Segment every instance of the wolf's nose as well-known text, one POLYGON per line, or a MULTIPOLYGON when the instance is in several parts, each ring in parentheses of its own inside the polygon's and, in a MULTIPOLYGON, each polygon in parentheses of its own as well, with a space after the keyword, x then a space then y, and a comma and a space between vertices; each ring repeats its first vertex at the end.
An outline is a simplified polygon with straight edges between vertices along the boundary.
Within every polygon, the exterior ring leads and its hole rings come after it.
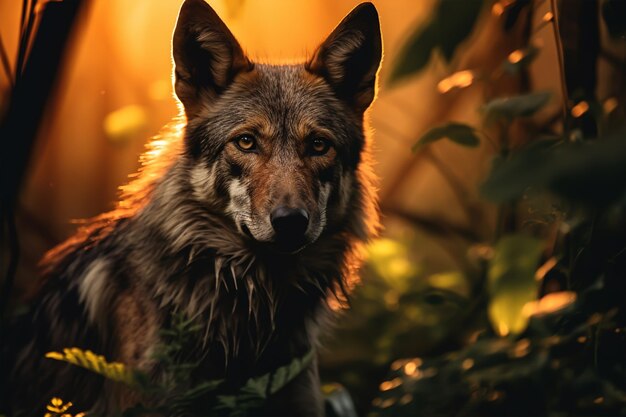
POLYGON ((276 233, 278 238, 282 240, 298 240, 302 238, 305 233, 308 226, 309 216, 305 210, 300 208, 292 208, 281 206, 272 211, 270 218, 272 226, 276 233))

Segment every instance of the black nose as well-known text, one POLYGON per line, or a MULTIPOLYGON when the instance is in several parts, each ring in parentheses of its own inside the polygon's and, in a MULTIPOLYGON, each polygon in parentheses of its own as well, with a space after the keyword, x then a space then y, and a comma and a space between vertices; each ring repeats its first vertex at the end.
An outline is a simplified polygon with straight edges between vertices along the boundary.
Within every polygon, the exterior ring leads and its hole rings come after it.
POLYGON ((272 226, 276 233, 278 240, 286 242, 294 242, 301 241, 307 229, 309 220, 309 215, 304 209, 298 208, 292 208, 281 206, 272 211, 270 218, 272 226))

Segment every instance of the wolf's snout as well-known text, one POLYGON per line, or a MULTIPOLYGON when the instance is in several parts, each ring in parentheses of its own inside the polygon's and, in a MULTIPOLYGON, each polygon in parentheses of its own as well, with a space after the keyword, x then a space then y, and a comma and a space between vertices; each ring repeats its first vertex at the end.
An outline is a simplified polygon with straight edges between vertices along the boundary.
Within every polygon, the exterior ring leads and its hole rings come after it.
POLYGON ((292 208, 281 206, 272 211, 270 218, 271 223, 276 235, 276 239, 279 244, 286 246, 292 246, 296 247, 301 245, 309 223, 309 214, 303 208, 292 208))

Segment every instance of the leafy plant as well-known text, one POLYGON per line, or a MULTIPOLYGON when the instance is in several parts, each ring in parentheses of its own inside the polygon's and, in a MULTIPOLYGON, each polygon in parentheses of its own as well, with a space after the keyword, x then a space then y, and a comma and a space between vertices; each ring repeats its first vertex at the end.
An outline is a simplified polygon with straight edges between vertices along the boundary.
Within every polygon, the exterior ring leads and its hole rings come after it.
MULTIPOLYGON (((171 327, 161 332, 161 336, 166 342, 160 345, 154 356, 163 369, 164 377, 158 382, 151 381, 149 377, 140 371, 131 369, 119 362, 107 362, 105 358, 90 351, 77 348, 66 348, 61 352, 50 352, 46 354, 47 358, 66 362, 99 374, 111 380, 125 384, 130 389, 137 390, 157 405, 140 404, 122 413, 123 417, 148 414, 170 416, 214 415, 243 416, 248 415, 263 406, 268 397, 281 389, 308 367, 314 357, 314 350, 310 350, 304 356, 294 358, 287 364, 265 374, 249 378, 242 386, 235 390, 226 388, 223 379, 198 381, 192 384, 192 372, 200 363, 183 359, 189 350, 189 344, 197 340, 200 327, 194 320, 188 319, 181 314, 174 314, 171 327)), ((59 417, 73 417, 64 413, 73 403, 63 405, 55 398, 52 405, 48 406, 49 411, 58 410, 59 417)))
POLYGON ((529 318, 523 310, 528 303, 536 299, 538 291, 538 283, 535 277, 535 272, 538 265, 544 243, 537 239, 521 235, 503 236, 495 246, 493 257, 489 263, 487 278, 487 285, 490 296, 488 310, 489 318, 496 332, 503 337, 509 334, 520 334, 525 330, 529 318))
MULTIPOLYGON (((611 106, 601 104, 586 90, 596 81, 583 78, 596 72, 578 72, 575 59, 563 59, 563 45, 577 28, 559 29, 560 12, 581 12, 573 2, 560 2, 560 10, 552 9, 542 17, 543 25, 553 25, 561 76, 562 112, 544 122, 532 117, 545 109, 554 95, 549 91, 523 92, 517 95, 488 98, 480 108, 483 127, 450 122, 431 128, 418 140, 412 150, 427 153, 426 148, 445 138, 466 146, 477 146, 486 139, 494 153, 492 168, 479 191, 498 206, 497 223, 492 240, 474 240, 472 249, 481 269, 485 314, 489 325, 483 325, 461 346, 449 347, 444 353, 393 360, 388 374, 380 384, 372 405, 370 416, 405 415, 626 415, 626 337, 626 280, 626 128, 621 103, 626 97, 610 98, 611 106), (527 140, 514 142, 515 129, 531 126, 527 140), (497 142, 482 132, 487 129, 498 133, 497 142)), ((438 86, 440 94, 482 83, 488 88, 502 77, 527 77, 527 69, 539 53, 530 30, 527 44, 513 51, 493 74, 482 74, 478 68, 462 69, 443 79, 438 86)), ((431 22, 416 31, 418 35, 408 40, 392 71, 392 80, 400 79, 423 69, 432 50, 441 47, 433 38, 431 22)), ((501 19, 505 31, 509 31, 525 10, 531 13, 539 2, 517 0, 491 2, 492 12, 501 19)), ((625 27, 617 16, 624 2, 607 0, 601 3, 603 20, 611 37, 622 40, 625 27)), ((454 2, 441 1, 433 19, 447 19, 451 25, 458 19, 439 12, 454 2)), ((459 28, 449 32, 459 46, 469 33, 459 28)), ((594 16, 579 15, 579 22, 597 32, 599 22, 586 22, 594 16)))

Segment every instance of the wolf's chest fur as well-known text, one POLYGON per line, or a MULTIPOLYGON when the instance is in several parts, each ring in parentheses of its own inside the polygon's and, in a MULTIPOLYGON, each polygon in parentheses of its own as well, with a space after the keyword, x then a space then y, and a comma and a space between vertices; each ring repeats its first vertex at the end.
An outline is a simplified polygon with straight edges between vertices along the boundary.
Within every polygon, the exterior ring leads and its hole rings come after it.
MULTIPOLYGON (((113 340, 108 341, 113 353, 122 362, 151 370, 151 349, 163 342, 160 330, 168 328, 173 315, 180 314, 198 324, 195 343, 190 354, 208 358, 208 375, 223 377, 229 363, 237 362, 251 374, 254 368, 262 372, 263 356, 283 354, 270 362, 277 366, 276 361, 302 354, 315 343, 319 322, 327 309, 326 298, 335 294, 342 297, 340 281, 343 277, 344 257, 351 256, 348 242, 333 236, 324 236, 310 247, 295 255, 280 256, 260 250, 227 228, 216 226, 221 222, 228 222, 207 213, 195 215, 205 226, 209 217, 216 221, 210 228, 181 229, 185 237, 177 240, 166 237, 171 231, 164 224, 147 226, 134 224, 143 222, 141 217, 121 221, 119 226, 92 250, 98 254, 84 268, 77 281, 78 294, 86 314, 103 335, 111 326, 117 330, 113 340), (192 243, 197 238, 202 244, 192 243)), ((167 223, 179 226, 183 219, 177 220, 175 214, 168 214, 167 223)))
MULTIPOLYGON (((109 386, 88 373, 42 359, 46 352, 72 346, 90 350, 140 370, 157 380, 163 375, 162 365, 154 356, 159 346, 171 342, 166 335, 174 317, 181 314, 199 327, 180 359, 198 364, 191 379, 224 378, 234 386, 249 377, 269 371, 311 350, 317 342, 318 330, 327 315, 329 298, 343 298, 358 269, 360 247, 377 230, 378 218, 364 113, 374 99, 382 49, 377 12, 369 2, 357 7, 337 27, 306 63, 290 65, 257 64, 249 60, 227 27, 203 0, 184 0, 173 39, 174 88, 184 110, 183 122, 153 141, 143 158, 144 166, 138 177, 127 186, 116 209, 95 219, 67 241, 50 252, 44 261, 46 280, 33 314, 20 330, 24 346, 19 351, 12 376, 14 409, 37 413, 52 395, 81 393, 80 403, 93 410, 109 411, 127 408, 142 398, 109 386)), ((266 410, 274 414, 321 414, 318 371, 313 363, 277 394, 266 410)))

